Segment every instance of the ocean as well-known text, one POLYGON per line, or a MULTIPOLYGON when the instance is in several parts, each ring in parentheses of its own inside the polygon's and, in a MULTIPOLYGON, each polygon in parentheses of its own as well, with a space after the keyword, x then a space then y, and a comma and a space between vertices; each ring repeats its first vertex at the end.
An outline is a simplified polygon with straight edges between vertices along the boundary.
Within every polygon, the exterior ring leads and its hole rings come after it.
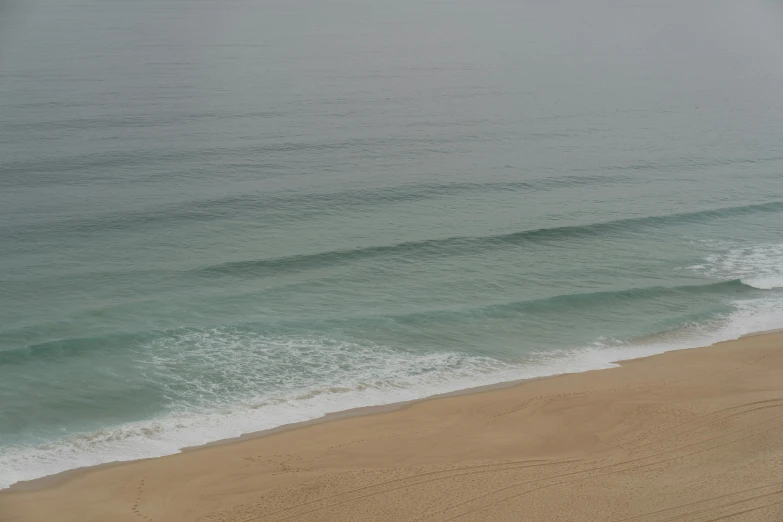
POLYGON ((0 3, 0 487, 83 466, 166 455, 189 447, 358 407, 393 403, 485 384, 614 366, 612 362, 783 327, 783 7, 766 0, 535 1, 531 0, 230 0, 13 0, 0 3))

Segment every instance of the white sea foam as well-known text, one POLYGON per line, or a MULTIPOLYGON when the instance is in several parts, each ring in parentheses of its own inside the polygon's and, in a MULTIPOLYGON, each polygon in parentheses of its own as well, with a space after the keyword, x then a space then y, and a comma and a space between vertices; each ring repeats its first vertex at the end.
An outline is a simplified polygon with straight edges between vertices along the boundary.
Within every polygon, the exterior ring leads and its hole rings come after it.
POLYGON ((168 356, 156 355, 148 362, 166 375, 151 375, 150 378, 166 378, 178 383, 200 400, 190 400, 191 407, 175 408, 159 417, 68 437, 48 444, 7 446, 0 450, 0 487, 80 467, 174 454, 183 448, 292 423, 319 418, 328 413, 364 406, 389 404, 477 386, 515 380, 613 367, 615 361, 647 356, 672 350, 705 345, 755 332, 783 327, 783 302, 770 298, 735 302, 735 312, 712 324, 694 325, 674 333, 641 343, 629 343, 601 340, 581 348, 533 354, 520 361, 510 362, 455 353, 423 354, 406 353, 381 347, 337 342, 324 339, 270 339, 254 341, 218 330, 193 334, 202 342, 193 344, 194 337, 174 341, 168 356), (255 386, 253 374, 261 370, 276 349, 291 358, 290 365, 309 364, 299 357, 309 357, 312 370, 320 376, 318 386, 306 386, 287 375, 284 363, 277 372, 283 391, 255 396, 245 392, 255 386), (234 394, 223 397, 224 391, 211 382, 188 381, 189 375, 169 373, 173 368, 187 367, 187 358, 209 360, 217 372, 236 372, 250 379, 247 389, 234 390, 234 394), (177 343, 198 348, 185 352, 176 349, 177 343), (238 353, 244 353, 245 361, 233 359, 238 353), (244 351, 236 350, 238 342, 244 351))
POLYGON ((783 273, 778 275, 773 275, 747 278, 740 279, 745 284, 760 289, 766 290, 778 288, 783 288, 783 273))
POLYGON ((725 251, 708 256, 703 263, 689 267, 693 271, 715 279, 739 279, 746 285, 765 290, 783 287, 783 244, 768 244, 759 246, 740 248, 732 248, 725 251))

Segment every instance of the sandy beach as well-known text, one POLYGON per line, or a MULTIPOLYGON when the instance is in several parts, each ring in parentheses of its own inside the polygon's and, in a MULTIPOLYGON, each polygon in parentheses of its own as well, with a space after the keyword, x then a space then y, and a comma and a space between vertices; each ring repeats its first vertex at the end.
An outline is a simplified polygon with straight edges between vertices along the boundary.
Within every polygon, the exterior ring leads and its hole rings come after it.
POLYGON ((783 521, 783 333, 768 333, 703 348, 678 351, 622 363, 618 368, 529 381, 514 386, 416 402, 397 409, 317 423, 239 441, 200 448, 167 457, 80 471, 60 478, 39 480, 0 493, 0 520, 7 522, 165 521, 234 522, 271 521, 613 521, 783 521))

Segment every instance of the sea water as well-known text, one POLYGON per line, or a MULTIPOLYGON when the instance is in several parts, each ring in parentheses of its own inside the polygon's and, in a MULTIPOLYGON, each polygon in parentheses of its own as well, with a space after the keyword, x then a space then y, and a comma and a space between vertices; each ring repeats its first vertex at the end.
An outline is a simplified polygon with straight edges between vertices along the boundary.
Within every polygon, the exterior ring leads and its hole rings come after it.
POLYGON ((26 0, 0 3, 0 487, 81 466, 170 454, 187 447, 362 406, 384 404, 497 382, 612 366, 613 361, 723 340, 783 325, 783 11, 773 1, 693 1, 315 0, 26 0))

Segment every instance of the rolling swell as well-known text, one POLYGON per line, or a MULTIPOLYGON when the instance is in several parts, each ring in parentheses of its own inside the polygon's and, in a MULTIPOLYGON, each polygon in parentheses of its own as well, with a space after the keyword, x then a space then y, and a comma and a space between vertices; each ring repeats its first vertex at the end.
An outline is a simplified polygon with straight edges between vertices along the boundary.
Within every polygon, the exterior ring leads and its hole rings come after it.
POLYGON ((484 318, 518 313, 531 314, 567 310, 570 315, 577 314, 582 310, 587 310, 594 307, 604 305, 614 306, 635 301, 653 299, 667 300, 681 296, 716 295, 716 296, 750 294, 758 290, 737 280, 697 285, 686 285, 670 287, 658 286, 625 289, 621 290, 565 294, 538 299, 492 304, 479 307, 454 310, 431 310, 423 312, 391 316, 386 316, 382 319, 391 319, 400 323, 422 323, 438 321, 459 320, 473 316, 484 318))
POLYGON ((198 269, 199 273, 242 277, 247 276, 262 277, 384 257, 392 258, 398 257, 408 261, 444 256, 477 254, 491 250, 527 244, 546 244, 577 239, 582 239, 611 234, 631 233, 649 228, 700 222, 712 219, 756 213, 770 213, 783 211, 783 200, 765 203, 683 213, 624 219, 587 224, 533 229, 491 236, 481 236, 477 237, 461 236, 359 248, 351 250, 337 250, 304 255, 265 259, 230 262, 198 269))
POLYGON ((635 170, 653 170, 657 171, 668 170, 679 171, 685 169, 694 169, 711 168, 749 164, 759 164, 780 161, 783 157, 779 156, 770 156, 768 157, 753 157, 715 158, 693 157, 684 157, 666 161, 660 160, 643 162, 605 167, 606 170, 618 170, 622 171, 635 170))
POLYGON ((118 333, 92 337, 60 339, 40 343, 14 349, 7 349, 0 352, 0 365, 21 363, 46 360, 57 361, 67 357, 76 357, 93 353, 103 353, 110 352, 113 347, 125 349, 129 346, 137 345, 165 334, 165 332, 152 332, 150 333, 118 333))
POLYGON ((524 193, 537 192, 560 188, 633 183, 633 177, 619 175, 605 176, 561 176, 514 182, 468 182, 409 184, 393 187, 359 189, 336 192, 301 194, 237 194, 214 198, 172 203, 136 211, 106 213, 93 217, 23 225, 11 231, 19 238, 31 233, 39 234, 44 233, 54 234, 71 233, 94 234, 98 232, 161 228, 180 223, 206 222, 239 217, 253 219, 259 227, 306 220, 348 212, 373 212, 386 205, 402 204, 444 197, 457 197, 467 194, 508 192, 524 193))
MULTIPOLYGON (((761 291, 737 279, 728 281, 698 285, 686 285, 671 287, 657 286, 608 291, 565 294, 539 299, 490 304, 477 307, 457 309, 434 309, 400 315, 369 315, 337 320, 325 320, 305 325, 295 321, 283 322, 272 324, 244 324, 225 327, 232 332, 254 335, 260 337, 286 335, 291 332, 316 336, 332 328, 371 323, 378 321, 400 325, 419 325, 433 323, 461 322, 468 318, 488 318, 519 314, 530 314, 565 311, 572 315, 599 306, 631 305, 635 301, 659 299, 668 302, 680 296, 712 295, 717 296, 737 296, 761 291)), ((0 351, 0 365, 48 360, 55 361, 68 357, 76 357, 94 352, 104 354, 116 350, 126 351, 153 341, 159 341, 168 337, 175 338, 212 330, 188 327, 172 330, 131 333, 120 333, 96 337, 55 340, 15 349, 0 351)))
MULTIPOLYGON (((62 173, 69 173, 69 179, 102 179, 105 169, 118 168, 136 168, 153 165, 158 166, 186 161, 193 162, 230 161, 234 158, 251 158, 284 157, 291 154, 346 154, 350 152, 358 156, 366 155, 371 151, 404 146, 409 148, 408 154, 438 151, 448 151, 462 140, 475 141, 478 137, 470 133, 458 137, 444 136, 423 138, 406 135, 383 137, 366 137, 329 141, 318 140, 310 141, 288 141, 240 146, 222 146, 172 149, 164 147, 148 148, 144 150, 128 150, 93 152, 10 162, 4 167, 4 173, 14 180, 35 175, 46 174, 58 174, 58 176, 45 178, 40 182, 61 183, 62 173)), ((492 140, 491 136, 482 133, 480 140, 492 140)), ((274 133, 270 137, 274 139, 281 137, 274 133)))

